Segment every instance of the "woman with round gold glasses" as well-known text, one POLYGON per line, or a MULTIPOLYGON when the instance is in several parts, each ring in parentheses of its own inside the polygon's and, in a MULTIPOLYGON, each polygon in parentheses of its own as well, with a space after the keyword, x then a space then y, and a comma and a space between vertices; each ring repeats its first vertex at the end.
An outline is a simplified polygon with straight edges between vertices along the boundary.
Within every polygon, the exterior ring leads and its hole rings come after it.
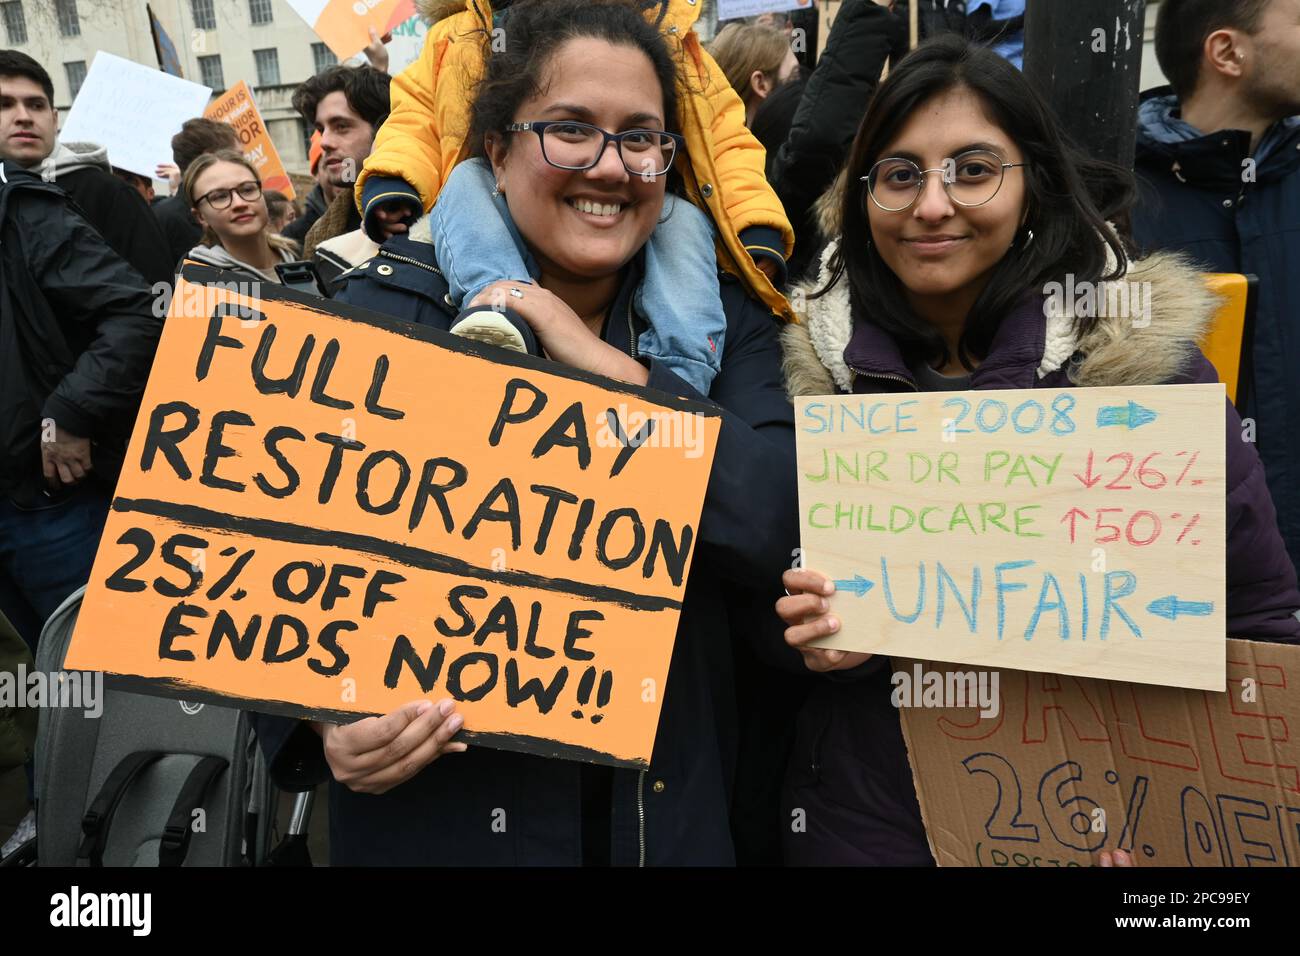
POLYGON ((1006 163, 995 150, 980 148, 966 150, 953 157, 946 158, 941 166, 924 170, 911 158, 899 156, 886 158, 875 163, 868 174, 860 179, 868 185, 864 193, 884 212, 899 212, 909 209, 923 193, 929 173, 940 173, 945 192, 953 203, 970 208, 981 206, 993 200, 1001 189, 1006 169, 1024 168, 1025 163, 1006 163))
MULTIPOLYGON (((807 320, 784 331, 786 378, 794 395, 1169 384, 1217 381, 1217 375, 1196 346, 1217 308, 1198 273, 1174 255, 1130 261, 1116 228, 1133 193, 1130 173, 1082 159, 1066 144, 1054 116, 1018 70, 990 51, 951 36, 925 44, 899 64, 876 92, 851 149, 818 282, 806 288, 807 320), (1047 289, 1066 278, 1111 302, 1120 282, 1142 283, 1152 311, 1136 318, 1056 306, 1047 289)), ((813 692, 800 717, 785 786, 786 812, 802 808, 806 829, 785 839, 787 862, 932 866, 885 657, 812 647, 811 642, 840 630, 830 607, 833 583, 812 568, 785 571, 777 612, 787 626, 784 637, 811 671, 835 673, 813 692)), ((1241 422, 1231 404, 1226 407, 1227 509, 1226 603, 1228 634, 1258 640, 1300 642, 1299 594, 1254 446, 1241 440, 1241 422)))

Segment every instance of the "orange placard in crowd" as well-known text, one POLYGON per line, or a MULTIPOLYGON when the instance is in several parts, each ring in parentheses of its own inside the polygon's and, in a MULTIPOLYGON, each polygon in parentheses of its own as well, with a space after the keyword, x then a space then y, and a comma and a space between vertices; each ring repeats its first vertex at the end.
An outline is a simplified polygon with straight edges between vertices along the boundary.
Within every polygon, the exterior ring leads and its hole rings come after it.
POLYGON ((235 276, 189 264, 176 290, 67 659, 69 668, 105 671, 118 686, 190 700, 207 699, 261 711, 337 721, 387 712, 418 698, 455 698, 470 743, 625 766, 643 766, 651 755, 684 590, 721 421, 715 406, 635 387, 273 286, 221 285, 235 276))
POLYGON ((359 53, 370 42, 368 32, 372 26, 381 35, 410 17, 415 11, 411 0, 286 0, 341 60, 359 53))
POLYGON ((205 111, 205 117, 228 123, 237 132, 241 151, 257 171, 265 190, 278 190, 291 200, 295 198, 295 191, 253 98, 251 91, 243 80, 212 101, 205 111))

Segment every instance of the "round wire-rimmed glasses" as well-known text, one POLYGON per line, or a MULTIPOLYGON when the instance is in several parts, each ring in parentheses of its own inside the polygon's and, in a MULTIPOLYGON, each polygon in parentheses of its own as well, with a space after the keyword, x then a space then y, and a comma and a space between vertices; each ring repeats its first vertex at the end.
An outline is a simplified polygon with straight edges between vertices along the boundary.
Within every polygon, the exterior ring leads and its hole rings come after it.
POLYGON ((632 129, 615 134, 590 124, 567 120, 515 123, 507 125, 505 129, 510 132, 533 131, 539 136, 544 161, 557 168, 582 172, 598 165, 610 141, 616 142, 622 163, 631 174, 652 177, 662 175, 670 169, 678 147, 685 144, 682 136, 662 130, 632 129))
POLYGON ((255 180, 248 180, 231 189, 215 189, 198 198, 195 204, 196 206, 206 200, 213 209, 221 210, 230 206, 235 192, 246 202, 253 202, 262 195, 262 184, 255 180))
POLYGON ((953 202, 965 207, 981 206, 992 200, 1000 190, 1007 169, 1025 167, 1028 163, 1005 163, 998 154, 987 150, 971 150, 945 160, 944 166, 924 170, 911 160, 900 157, 891 157, 880 160, 860 180, 866 184, 866 193, 877 207, 888 212, 897 212, 909 209, 921 195, 928 173, 940 173, 945 190, 953 202))

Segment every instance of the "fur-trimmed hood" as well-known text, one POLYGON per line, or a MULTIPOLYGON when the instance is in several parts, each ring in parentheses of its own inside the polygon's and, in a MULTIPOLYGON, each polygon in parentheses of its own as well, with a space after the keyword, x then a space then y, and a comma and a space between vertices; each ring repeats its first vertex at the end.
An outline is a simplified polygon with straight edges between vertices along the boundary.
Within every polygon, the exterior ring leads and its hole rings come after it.
POLYGON ((416 9, 420 16, 430 25, 438 22, 467 8, 468 0, 416 0, 416 9))
MULTIPOLYGON (((1198 270, 1183 257, 1170 253, 1156 253, 1129 263, 1126 276, 1115 283, 1098 283, 1095 300, 1126 301, 1129 290, 1140 290, 1144 313, 1140 316, 1107 314, 1081 339, 1074 328, 1074 290, 1068 286, 1044 291, 1044 343, 1036 372, 1039 379, 1064 368, 1071 382, 1080 386, 1146 385, 1169 382, 1192 361, 1221 301, 1207 286, 1198 270)), ((832 243, 824 252, 816 281, 799 285, 791 300, 806 303, 800 323, 783 328, 784 367, 787 389, 791 397, 852 391, 854 374, 843 358, 854 332, 847 280, 842 277, 822 297, 809 298, 829 281, 828 263, 836 245, 832 243)))

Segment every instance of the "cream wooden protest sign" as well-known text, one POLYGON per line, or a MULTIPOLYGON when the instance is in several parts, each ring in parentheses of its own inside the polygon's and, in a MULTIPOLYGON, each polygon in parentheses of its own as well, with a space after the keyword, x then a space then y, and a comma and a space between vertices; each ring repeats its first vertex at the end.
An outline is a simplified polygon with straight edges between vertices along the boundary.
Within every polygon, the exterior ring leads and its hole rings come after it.
POLYGON ((923 393, 810 397, 797 401, 798 455, 803 564, 833 577, 838 589, 831 606, 844 625, 826 646, 910 657, 1222 691, 1225 671, 1225 490, 1224 387, 1215 385, 923 393))

